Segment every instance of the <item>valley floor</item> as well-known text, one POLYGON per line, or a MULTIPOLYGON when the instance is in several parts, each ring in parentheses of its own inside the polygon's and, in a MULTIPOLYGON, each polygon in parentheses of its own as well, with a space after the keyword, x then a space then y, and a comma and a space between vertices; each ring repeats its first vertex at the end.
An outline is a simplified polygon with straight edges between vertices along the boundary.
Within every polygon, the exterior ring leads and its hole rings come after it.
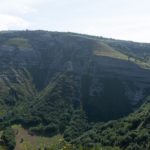
POLYGON ((51 137, 45 137, 33 135, 29 134, 27 130, 25 129, 20 125, 14 125, 11 127, 15 130, 16 138, 16 145, 15 150, 31 150, 44 149, 45 145, 47 147, 51 147, 56 145, 59 141, 63 140, 63 137, 61 135, 57 135, 53 137, 49 138, 51 137))

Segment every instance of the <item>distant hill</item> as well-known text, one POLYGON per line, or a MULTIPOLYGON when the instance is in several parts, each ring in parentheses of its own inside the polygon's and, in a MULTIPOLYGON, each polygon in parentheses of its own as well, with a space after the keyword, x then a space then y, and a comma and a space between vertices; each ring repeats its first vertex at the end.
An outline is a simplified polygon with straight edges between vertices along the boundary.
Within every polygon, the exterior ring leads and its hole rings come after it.
MULTIPOLYGON (((96 124, 99 122, 104 122, 118 119, 127 115, 142 105, 145 101, 146 97, 150 95, 150 44, 138 43, 127 41, 117 40, 73 33, 68 33, 41 31, 10 31, 6 32, 0 32, 0 124, 1 130, 7 126, 17 124, 21 124, 35 134, 46 136, 52 136, 58 134, 64 134, 66 141, 72 141, 86 132, 87 136, 91 130, 98 132, 103 126, 96 124), (99 126, 97 130, 97 125, 99 126)), ((120 128, 120 122, 116 124, 120 128)), ((113 144, 108 143, 111 147, 113 144)), ((114 121, 111 125, 115 125, 114 121)), ((107 129, 103 131, 109 132, 107 129)), ((95 140, 92 141, 94 144, 95 140)))

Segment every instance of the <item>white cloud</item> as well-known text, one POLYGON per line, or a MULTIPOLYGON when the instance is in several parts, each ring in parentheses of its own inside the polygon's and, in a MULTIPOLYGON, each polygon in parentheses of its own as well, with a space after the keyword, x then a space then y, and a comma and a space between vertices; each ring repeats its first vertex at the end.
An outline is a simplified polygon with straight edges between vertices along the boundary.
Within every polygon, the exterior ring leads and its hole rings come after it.
POLYGON ((143 42, 150 42, 150 21, 149 16, 127 16, 123 16, 121 17, 112 17, 100 19, 96 18, 89 19, 92 23, 89 22, 87 18, 86 23, 86 28, 81 28, 83 29, 79 31, 81 31, 84 33, 97 35, 101 36, 114 38, 127 40, 131 40, 143 42))
POLYGON ((36 8, 34 8, 34 5, 38 3, 40 0, 34 1, 36 0, 2 0, 4 1, 0 2, 0 13, 4 13, 12 15, 13 14, 19 14, 17 15, 23 14, 21 15, 26 14, 27 14, 36 12, 36 8))
POLYGON ((15 16, 8 15, 4 14, 3 14, 1 15, 0 16, 0 30, 4 30, 15 29, 13 30, 21 29, 25 29, 29 27, 30 23, 27 21, 19 17, 15 16))

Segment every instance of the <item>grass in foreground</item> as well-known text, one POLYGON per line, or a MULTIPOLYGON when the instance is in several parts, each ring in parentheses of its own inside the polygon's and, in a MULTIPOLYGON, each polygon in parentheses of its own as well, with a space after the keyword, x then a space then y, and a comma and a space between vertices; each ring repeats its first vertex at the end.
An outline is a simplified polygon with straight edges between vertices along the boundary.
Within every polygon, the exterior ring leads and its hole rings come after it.
POLYGON ((43 150, 45 146, 49 148, 54 146, 52 145, 56 145, 60 140, 63 140, 63 137, 61 135, 57 135, 52 137, 45 137, 33 135, 30 135, 26 129, 25 129, 20 125, 14 125, 11 127, 15 130, 16 136, 16 145, 15 150, 35 150, 39 149, 43 150))

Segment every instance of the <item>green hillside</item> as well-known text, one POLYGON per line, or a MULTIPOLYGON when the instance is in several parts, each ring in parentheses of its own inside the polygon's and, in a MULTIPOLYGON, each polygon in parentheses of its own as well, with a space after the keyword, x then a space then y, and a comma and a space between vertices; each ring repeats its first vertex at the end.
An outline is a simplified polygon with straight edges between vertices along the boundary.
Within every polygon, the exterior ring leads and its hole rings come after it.
POLYGON ((48 149, 54 150, 61 149, 67 150, 72 149, 96 149, 131 149, 135 147, 148 149, 148 139, 149 133, 148 122, 144 123, 144 119, 148 120, 149 103, 146 98, 150 95, 150 63, 149 59, 150 53, 150 44, 138 43, 127 41, 123 41, 73 33, 66 33, 42 31, 15 31, 11 32, 2 32, 0 35, 0 129, 1 133, 0 148, 5 149, 16 145, 16 150, 25 150, 28 144, 34 150, 36 143, 43 145, 48 149), (24 138, 25 144, 20 143, 20 138, 24 138), (19 133, 17 137, 15 132, 17 129, 19 133), (53 147, 53 139, 56 143, 53 147), (64 139, 60 142, 58 138, 64 139))
POLYGON ((106 44, 101 42, 99 47, 95 50, 94 51, 95 55, 101 56, 105 56, 115 58, 117 59, 128 60, 128 55, 126 55, 118 51, 106 44))
POLYGON ((150 136, 150 125, 149 127, 150 119, 150 115, 149 117, 150 111, 150 97, 148 97, 143 105, 137 110, 133 113, 131 114, 127 117, 114 121, 110 121, 106 123, 101 123, 95 124, 93 128, 87 132, 86 132, 78 138, 71 142, 78 145, 83 144, 85 147, 98 145, 103 146, 118 147, 119 149, 132 150, 134 149, 139 150, 148 150, 150 147, 150 142, 149 144, 150 136))

